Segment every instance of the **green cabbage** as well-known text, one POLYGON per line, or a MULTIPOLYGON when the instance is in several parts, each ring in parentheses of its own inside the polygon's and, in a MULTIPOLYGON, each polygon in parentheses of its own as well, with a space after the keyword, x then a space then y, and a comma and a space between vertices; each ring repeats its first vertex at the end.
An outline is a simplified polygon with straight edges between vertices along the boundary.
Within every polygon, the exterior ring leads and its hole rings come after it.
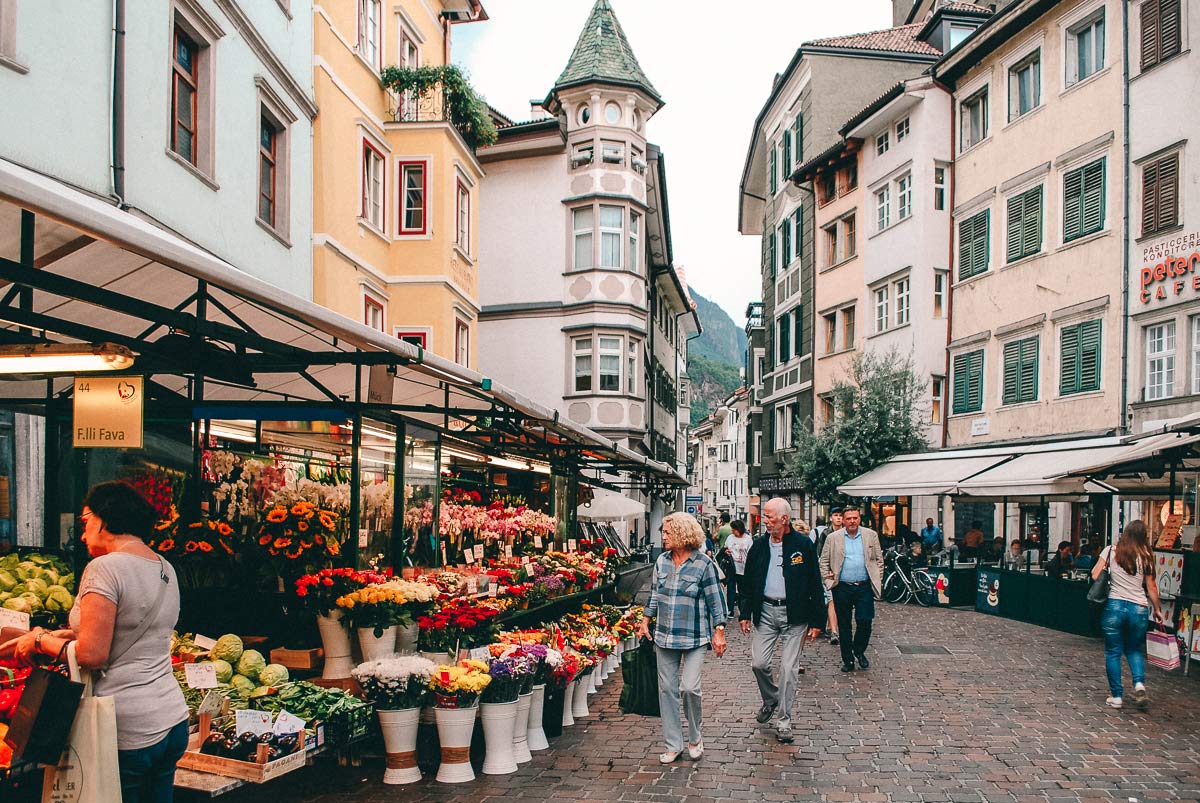
POLYGON ((228 634, 220 637, 210 652, 212 658, 226 661, 232 664, 236 664, 239 660, 243 652, 243 644, 241 640, 238 636, 232 634, 228 634))
POLYGON ((266 666, 266 662, 264 656, 256 650, 244 650, 236 665, 236 669, 237 673, 251 679, 257 679, 266 666))
POLYGON ((249 678, 239 674, 234 674, 230 680, 230 685, 237 694, 243 697, 247 697, 253 692, 256 687, 254 681, 249 678))
POLYGON ((22 561, 15 566, 14 573, 19 581, 24 581, 31 578, 39 576, 41 571, 37 564, 29 561, 22 561))
POLYGON ((13 597, 3 602, 2 607, 7 609, 29 614, 35 613, 27 598, 18 596, 19 597, 13 597))
POLYGON ((233 676, 233 668, 229 662, 219 659, 215 659, 210 662, 215 666, 216 675, 218 682, 228 684, 233 676))
POLYGON ((32 592, 24 592, 19 595, 19 598, 27 600, 34 614, 43 611, 44 605, 40 597, 36 594, 32 592))
POLYGON ((45 580, 31 578, 24 581, 24 586, 26 590, 35 594, 41 599, 45 599, 49 589, 49 585, 45 580))
POLYGON ((259 673, 258 678, 261 685, 271 687, 276 686, 289 680, 289 674, 287 668, 279 664, 269 664, 259 673))
POLYGON ((0 570, 0 590, 5 591, 11 591, 16 587, 19 582, 14 572, 7 570, 0 570))
POLYGON ((74 594, 75 589, 75 574, 68 572, 60 576, 59 584, 66 588, 74 594))
POLYGON ((20 560, 19 555, 13 553, 0 557, 0 568, 5 569, 11 569, 15 567, 20 560))
POLYGON ((58 613, 62 613, 69 612, 74 604, 74 597, 67 589, 59 585, 52 585, 48 587, 47 592, 44 598, 44 603, 47 611, 58 613))

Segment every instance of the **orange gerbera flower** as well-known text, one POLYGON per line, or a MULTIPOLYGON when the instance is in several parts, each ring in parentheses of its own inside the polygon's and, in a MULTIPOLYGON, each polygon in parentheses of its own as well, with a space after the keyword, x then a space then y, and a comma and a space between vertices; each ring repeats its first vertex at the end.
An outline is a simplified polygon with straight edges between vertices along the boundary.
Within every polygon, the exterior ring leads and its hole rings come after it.
POLYGON ((158 550, 163 553, 168 553, 173 551, 175 544, 174 540, 168 538, 160 542, 158 546, 158 550))
POLYGON ((270 548, 269 553, 273 556, 278 556, 279 552, 276 548, 270 548))
POLYGON ((312 547, 314 542, 310 540, 300 540, 301 547, 307 549, 312 547))
POLYGON ((285 556, 290 559, 296 559, 300 557, 303 551, 302 547, 297 547, 294 551, 290 550, 285 552, 285 556))
POLYGON ((309 528, 308 522, 303 520, 297 523, 297 529, 301 532, 306 532, 309 528))
POLYGON ((308 509, 305 502, 297 502, 291 509, 291 514, 298 516, 303 515, 308 509))
POLYGON ((233 555, 233 549, 223 540, 218 541, 222 547, 227 553, 227 554, 233 555))
POLYGON ((321 525, 326 529, 330 530, 334 529, 335 525, 333 517, 323 513, 319 518, 321 525))
POLYGON ((313 538, 314 543, 318 545, 323 545, 324 539, 321 534, 315 534, 313 538))
POLYGON ((337 541, 333 539, 329 539, 327 543, 327 548, 330 555, 335 556, 340 555, 340 548, 337 541))
POLYGON ((224 522, 217 525, 217 530, 219 534, 223 536, 227 536, 231 535, 233 531, 231 526, 224 522))
POLYGON ((263 534, 259 539, 258 544, 264 546, 271 542, 272 538, 271 534, 263 534))
POLYGON ((185 545, 185 552, 191 553, 197 551, 198 547, 198 543, 195 541, 188 540, 185 545))
POLYGON ((201 552, 212 552, 213 548, 212 543, 206 542, 199 542, 198 546, 201 552))
POLYGON ((273 543, 273 547, 276 549, 284 549, 291 545, 291 538, 276 538, 273 543))
POLYGON ((204 526, 204 522, 200 521, 196 521, 191 523, 188 525, 189 529, 198 529, 204 526))
POLYGON ((284 521, 287 517, 287 511, 282 508, 275 508, 266 515, 267 522, 278 523, 284 521))

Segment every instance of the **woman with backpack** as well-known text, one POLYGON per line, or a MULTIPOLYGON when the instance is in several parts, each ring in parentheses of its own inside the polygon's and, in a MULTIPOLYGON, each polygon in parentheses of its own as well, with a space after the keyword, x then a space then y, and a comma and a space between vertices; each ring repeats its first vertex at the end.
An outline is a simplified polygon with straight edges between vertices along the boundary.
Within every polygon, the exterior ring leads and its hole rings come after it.
POLYGON ((1164 619, 1154 573, 1154 562, 1145 524, 1138 519, 1127 525, 1115 545, 1107 547, 1098 558, 1092 570, 1093 581, 1107 568, 1109 578, 1108 595, 1101 622, 1105 640, 1106 672, 1111 694, 1104 703, 1113 708, 1122 708, 1123 698, 1121 655, 1127 660, 1134 685, 1133 698, 1140 708, 1149 702, 1145 686, 1146 640, 1149 604, 1153 605, 1155 620, 1160 622, 1164 619))

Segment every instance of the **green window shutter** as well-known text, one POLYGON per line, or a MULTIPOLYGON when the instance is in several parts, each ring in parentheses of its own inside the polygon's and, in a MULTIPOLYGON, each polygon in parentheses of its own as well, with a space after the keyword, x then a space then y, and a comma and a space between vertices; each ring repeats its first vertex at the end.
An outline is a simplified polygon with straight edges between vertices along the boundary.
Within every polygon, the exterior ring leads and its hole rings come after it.
POLYGON ((952 375, 953 387, 953 410, 954 414, 968 412, 969 386, 969 355, 959 354, 954 357, 952 375))
POLYGON ((1079 391, 1091 391, 1100 389, 1101 371, 1101 338, 1102 322, 1098 320, 1092 320, 1079 325, 1080 334, 1079 339, 1080 346, 1079 373, 1079 391))
POLYGON ((792 313, 794 326, 793 347, 793 354, 800 355, 804 354, 803 343, 803 321, 802 306, 797 304, 792 313))
POLYGON ((986 210, 961 223, 959 227, 959 258, 960 264, 959 279, 963 280, 987 271, 988 265, 990 222, 990 210, 986 210))
POLYGON ((1020 357, 1020 342, 1013 341, 1005 344, 1003 354, 1003 381, 1002 404, 1012 404, 1019 401, 1020 357))
POLYGON ((768 251, 768 259, 770 275, 773 281, 776 276, 776 235, 773 230, 769 236, 768 251))
POLYGON ((778 188, 777 151, 775 146, 772 142, 769 160, 769 168, 770 172, 769 187, 772 195, 776 193, 778 188))
POLYGON ((1080 337, 1080 326, 1071 326, 1061 329, 1061 352, 1060 395, 1068 395, 1079 391, 1080 337))
POLYGON ((783 133, 782 156, 782 165, 785 176, 790 173, 793 164, 792 159, 792 136, 790 130, 785 129, 783 133))
POLYGON ((1009 199, 1007 206, 1007 236, 1006 245, 1007 261, 1012 262, 1020 259, 1022 255, 1024 208, 1025 195, 1019 195, 1009 199))
POLYGON ((971 244, 971 233, 973 230, 973 218, 959 223, 959 280, 961 281, 971 276, 971 266, 970 262, 971 244))
POLYGON ((970 354, 969 367, 968 406, 970 411, 978 411, 982 409, 983 378, 983 351, 979 350, 970 354))
POLYGON ((781 264, 785 267, 791 263, 792 257, 791 228, 791 222, 786 217, 780 227, 781 245, 782 255, 781 264))
POLYGON ((795 159, 797 164, 802 164, 804 159, 803 136, 804 130, 803 117, 803 113, 798 113, 794 125, 795 159))
POLYGON ((1039 339, 1035 337, 1021 341, 1018 397, 1021 402, 1035 401, 1038 396, 1038 365, 1039 339))
POLYGON ((1023 235, 1022 248, 1022 256, 1028 256, 1038 253, 1042 246, 1043 190, 1041 186, 1025 192, 1024 197, 1022 231, 1023 235))
POLYGON ((1063 199, 1063 230, 1064 242, 1078 238, 1082 234, 1083 174, 1083 167, 1069 172, 1064 176, 1063 199))
POLYGON ((803 254, 802 247, 804 230, 803 221, 803 207, 798 207, 794 213, 795 233, 794 251, 797 258, 801 258, 803 254))
POLYGON ((1082 186, 1082 223, 1081 236, 1100 231, 1104 227, 1105 204, 1104 192, 1106 159, 1102 158, 1083 167, 1082 186))

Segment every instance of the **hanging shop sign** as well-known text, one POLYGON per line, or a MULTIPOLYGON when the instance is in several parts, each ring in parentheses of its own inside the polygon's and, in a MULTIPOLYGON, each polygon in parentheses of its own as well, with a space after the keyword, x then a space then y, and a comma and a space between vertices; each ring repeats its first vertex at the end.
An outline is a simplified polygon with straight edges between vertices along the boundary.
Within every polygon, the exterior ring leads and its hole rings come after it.
POLYGON ((77 448, 143 448, 143 377, 79 377, 74 380, 73 446, 77 448))

